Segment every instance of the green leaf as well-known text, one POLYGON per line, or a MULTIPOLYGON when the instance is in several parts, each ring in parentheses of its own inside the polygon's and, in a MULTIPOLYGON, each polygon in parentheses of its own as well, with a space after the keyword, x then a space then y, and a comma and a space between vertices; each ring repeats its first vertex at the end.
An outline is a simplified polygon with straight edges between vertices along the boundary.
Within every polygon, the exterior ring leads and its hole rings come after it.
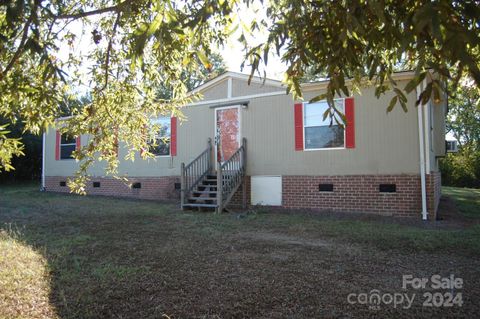
POLYGON ((386 112, 388 113, 392 111, 398 100, 398 96, 394 96, 391 100, 388 107, 386 112))
POLYGON ((310 100, 309 102, 312 103, 325 100, 326 98, 326 93, 318 95, 311 99, 310 100))
POLYGON ((407 84, 404 89, 407 93, 409 93, 415 89, 417 85, 418 84, 416 79, 414 78, 415 79, 411 79, 407 84))
POLYGON ((203 65, 207 68, 209 68, 211 65, 209 60, 206 55, 202 50, 198 50, 196 53, 203 65))

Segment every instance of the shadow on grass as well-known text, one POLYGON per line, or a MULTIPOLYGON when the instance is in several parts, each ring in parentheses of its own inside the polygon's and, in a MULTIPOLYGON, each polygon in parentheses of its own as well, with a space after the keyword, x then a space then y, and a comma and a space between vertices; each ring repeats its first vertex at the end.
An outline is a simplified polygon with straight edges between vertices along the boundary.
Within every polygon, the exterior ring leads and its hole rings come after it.
MULTIPOLYGON (((125 318, 158 318, 164 315, 179 317, 269 317, 277 315, 303 317, 333 316, 335 312, 324 312, 328 305, 335 311, 362 316, 362 310, 350 309, 345 303, 342 290, 319 296, 318 287, 326 291, 347 276, 351 283, 345 289, 356 289, 373 284, 389 287, 392 274, 382 277, 382 263, 389 262, 392 272, 427 271, 429 263, 440 271, 449 271, 452 259, 465 267, 466 278, 480 253, 480 227, 449 230, 402 225, 391 219, 358 220, 355 216, 313 216, 306 214, 252 212, 240 215, 179 212, 175 206, 152 202, 96 197, 73 196, 38 192, 36 186, 20 187, 0 187, 0 227, 8 231, 5 242, 13 240, 26 250, 38 254, 36 264, 45 268, 31 277, 14 277, 25 287, 30 287, 35 278, 49 297, 49 302, 31 301, 49 317, 76 318, 120 317, 125 318), (353 272, 369 278, 370 282, 362 282, 353 272), (322 241, 326 245, 311 245, 315 240, 322 241), (263 234, 282 234, 283 237, 267 236, 263 234), (273 238, 288 238, 282 242, 273 238), (244 233, 255 234, 244 238, 244 233)), ((9 258, 12 264, 21 256, 14 253, 9 258)), ((28 273, 27 266, 21 273, 28 273)))
POLYGON ((480 219, 480 189, 463 188, 451 187, 443 187, 442 190, 443 194, 453 199, 462 215, 468 218, 475 219, 480 219))

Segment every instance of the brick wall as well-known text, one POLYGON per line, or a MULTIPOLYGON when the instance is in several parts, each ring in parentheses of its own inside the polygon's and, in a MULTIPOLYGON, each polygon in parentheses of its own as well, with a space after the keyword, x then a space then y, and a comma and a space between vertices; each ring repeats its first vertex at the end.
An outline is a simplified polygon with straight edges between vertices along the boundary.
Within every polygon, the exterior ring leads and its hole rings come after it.
MULTIPOLYGON (((421 212, 421 198, 420 175, 353 175, 351 176, 282 176, 282 195, 283 207, 297 209, 301 208, 323 210, 351 212, 363 212, 399 216, 408 216, 419 217, 421 212), (380 193, 379 184, 396 184, 396 193, 380 193), (326 184, 333 184, 333 192, 319 192, 319 183, 326 184)), ((179 200, 179 190, 175 190, 175 183, 179 183, 179 177, 130 177, 129 183, 141 182, 141 189, 132 189, 121 181, 111 178, 93 178, 87 184, 87 194, 125 197, 158 200, 179 200), (93 188, 93 182, 100 182, 100 188, 93 188)), ((431 173, 427 178, 427 202, 430 220, 435 218, 441 194, 441 184, 440 173, 431 173)), ((67 181, 67 177, 46 177, 46 191, 69 192, 69 187, 60 187, 60 182, 67 181)), ((228 206, 238 209, 242 204, 242 185, 234 195, 228 206)), ((251 188, 250 175, 246 177, 247 198, 247 205, 251 206, 251 188)))
MULTIPOLYGON (((110 178, 92 177, 90 181, 87 184, 87 195, 96 195, 113 196, 134 198, 154 200, 179 200, 180 196, 180 191, 175 189, 175 184, 180 181, 179 177, 171 176, 165 177, 130 177, 128 183, 141 183, 141 188, 132 188, 122 181, 117 179, 110 178), (100 182, 100 187, 93 187, 93 182, 100 182)), ((63 192, 67 193, 70 191, 68 186, 60 186, 60 182, 66 182, 69 177, 53 176, 47 176, 45 179, 46 187, 46 191, 59 192, 63 192)))
POLYGON ((350 176, 283 176, 283 206, 287 208, 312 208, 324 210, 373 213, 398 216, 419 216, 421 211, 421 192, 419 175, 354 175, 350 176), (396 184, 396 193, 380 193, 379 184, 396 184), (319 192, 319 183, 333 184, 333 192, 319 192))
POLYGON ((436 220, 437 218, 438 204, 439 206, 441 195, 441 172, 432 172, 429 174, 427 174, 426 182, 427 196, 427 204, 429 215, 430 220, 436 220))
POLYGON ((233 196, 229 204, 228 203, 228 207, 235 208, 241 208, 243 204, 243 188, 245 184, 246 186, 246 197, 247 207, 251 205, 251 191, 250 180, 250 176, 246 176, 246 183, 241 185, 237 191, 233 196))

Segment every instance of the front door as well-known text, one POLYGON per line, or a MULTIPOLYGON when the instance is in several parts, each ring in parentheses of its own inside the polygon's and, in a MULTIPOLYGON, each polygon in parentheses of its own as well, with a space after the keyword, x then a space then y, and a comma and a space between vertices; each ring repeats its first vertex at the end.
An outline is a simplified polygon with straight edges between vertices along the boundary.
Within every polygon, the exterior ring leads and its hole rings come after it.
POLYGON ((229 107, 219 108, 215 109, 215 118, 216 128, 215 132, 216 140, 216 146, 217 162, 223 163, 231 157, 240 146, 240 110, 239 106, 233 106, 229 107))

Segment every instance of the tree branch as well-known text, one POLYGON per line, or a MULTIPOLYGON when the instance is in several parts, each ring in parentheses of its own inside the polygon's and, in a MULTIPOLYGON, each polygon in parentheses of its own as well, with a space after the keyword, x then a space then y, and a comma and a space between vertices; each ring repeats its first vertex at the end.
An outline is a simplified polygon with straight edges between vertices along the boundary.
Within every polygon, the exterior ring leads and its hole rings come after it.
POLYGON ((77 19, 86 17, 96 15, 102 14, 110 12, 121 12, 124 8, 127 5, 132 1, 130 0, 125 0, 117 5, 90 11, 73 13, 69 14, 61 14, 56 16, 55 18, 59 20, 66 19, 77 19))
POLYGON ((104 85, 101 90, 102 91, 103 90, 107 87, 108 83, 109 72, 110 54, 113 44, 113 39, 115 35, 117 27, 119 23, 121 15, 121 14, 120 10, 117 14, 116 20, 115 20, 112 31, 112 35, 109 40, 106 53, 105 70, 105 80, 104 85))
POLYGON ((33 5, 32 11, 29 17, 24 26, 21 39, 18 47, 12 58, 4 70, 0 72, 0 80, 2 80, 7 73, 11 70, 18 59, 22 53, 23 49, 28 37, 28 34, 29 28, 31 24, 32 23, 38 7, 38 3, 36 1, 34 7, 33 5))

